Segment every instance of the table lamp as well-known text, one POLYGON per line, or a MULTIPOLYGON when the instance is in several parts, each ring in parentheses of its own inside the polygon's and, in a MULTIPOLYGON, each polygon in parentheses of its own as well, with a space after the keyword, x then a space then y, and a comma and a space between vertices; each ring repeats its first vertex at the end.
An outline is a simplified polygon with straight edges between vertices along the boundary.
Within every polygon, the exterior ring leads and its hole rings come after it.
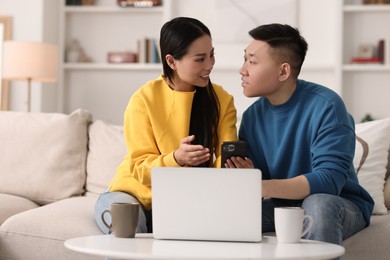
POLYGON ((9 80, 27 80, 27 109, 30 113, 31 87, 31 81, 44 82, 55 82, 57 77, 57 47, 52 44, 37 42, 11 41, 5 41, 3 45, 3 78, 9 80))

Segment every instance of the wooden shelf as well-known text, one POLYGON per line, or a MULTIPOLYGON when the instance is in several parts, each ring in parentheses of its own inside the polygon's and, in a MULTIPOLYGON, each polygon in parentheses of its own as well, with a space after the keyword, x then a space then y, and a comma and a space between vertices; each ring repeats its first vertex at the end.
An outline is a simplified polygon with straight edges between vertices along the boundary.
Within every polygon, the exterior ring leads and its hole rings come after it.
POLYGON ((389 12, 390 10, 390 5, 345 5, 343 9, 344 9, 344 12, 389 12))
POLYGON ((65 63, 64 65, 64 69, 67 70, 149 70, 147 71, 154 70, 162 70, 162 65, 160 64, 152 64, 130 63, 121 64, 99 63, 65 63))
POLYGON ((390 65, 376 64, 346 64, 342 66, 343 70, 343 71, 348 72, 390 72, 390 65))
POLYGON ((154 7, 147 7, 143 8, 139 7, 130 7, 108 6, 65 6, 64 9, 65 13, 69 14, 74 13, 128 13, 163 13, 163 9, 164 10, 162 6, 154 7))

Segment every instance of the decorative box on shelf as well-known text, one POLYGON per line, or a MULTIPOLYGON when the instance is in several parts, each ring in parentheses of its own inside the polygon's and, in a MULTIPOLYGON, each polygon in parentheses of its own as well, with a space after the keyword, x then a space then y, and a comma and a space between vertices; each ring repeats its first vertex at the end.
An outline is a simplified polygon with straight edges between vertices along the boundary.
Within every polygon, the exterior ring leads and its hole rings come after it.
POLYGON ((93 5, 95 4, 95 0, 66 0, 66 5, 93 5))
POLYGON ((390 0, 364 0, 363 3, 366 4, 390 4, 390 0))
POLYGON ((136 63, 137 61, 137 55, 136 53, 128 52, 109 52, 107 56, 107 62, 110 63, 136 63))
POLYGON ((117 0, 118 5, 122 7, 147 7, 160 6, 161 4, 161 0, 117 0))
POLYGON ((354 57, 352 57, 351 62, 354 63, 366 63, 383 64, 390 61, 386 60, 385 54, 385 44, 386 40, 382 39, 380 39, 376 45, 374 44, 360 44, 358 50, 358 55, 354 57))

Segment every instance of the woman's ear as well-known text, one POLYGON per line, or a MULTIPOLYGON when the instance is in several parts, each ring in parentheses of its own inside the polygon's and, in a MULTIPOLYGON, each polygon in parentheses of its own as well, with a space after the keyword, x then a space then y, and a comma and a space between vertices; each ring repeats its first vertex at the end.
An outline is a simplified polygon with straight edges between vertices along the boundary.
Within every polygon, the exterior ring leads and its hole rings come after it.
POLYGON ((175 64, 175 60, 173 56, 169 54, 168 53, 165 57, 165 59, 169 67, 173 70, 177 69, 176 68, 175 64))
POLYGON ((286 63, 282 63, 280 67, 280 72, 279 79, 280 81, 284 81, 288 79, 290 77, 291 73, 291 68, 290 64, 286 63))

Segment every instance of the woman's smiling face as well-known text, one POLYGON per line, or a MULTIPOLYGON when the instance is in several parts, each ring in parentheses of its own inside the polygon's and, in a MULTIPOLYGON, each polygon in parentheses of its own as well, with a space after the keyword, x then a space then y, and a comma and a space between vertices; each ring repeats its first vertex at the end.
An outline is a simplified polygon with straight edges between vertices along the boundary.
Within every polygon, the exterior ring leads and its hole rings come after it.
POLYGON ((175 90, 184 91, 193 91, 195 86, 203 87, 207 86, 209 81, 209 77, 215 63, 214 50, 210 36, 204 35, 194 41, 190 46, 187 53, 179 60, 174 59, 174 66, 172 67, 175 73, 174 80, 175 90))

